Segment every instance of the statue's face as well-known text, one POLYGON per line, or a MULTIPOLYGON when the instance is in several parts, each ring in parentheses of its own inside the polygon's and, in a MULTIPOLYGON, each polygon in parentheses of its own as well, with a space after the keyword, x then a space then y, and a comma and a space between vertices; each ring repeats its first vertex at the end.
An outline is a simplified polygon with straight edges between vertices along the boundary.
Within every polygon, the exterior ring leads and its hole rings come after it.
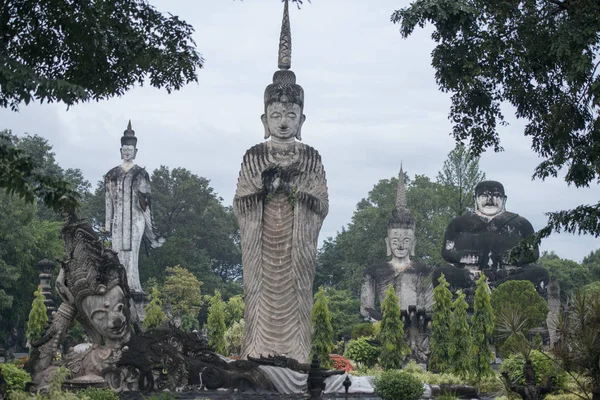
POLYGON ((94 328, 101 336, 112 341, 117 341, 125 338, 129 331, 129 323, 124 312, 126 301, 124 294, 120 286, 116 286, 102 295, 91 295, 85 298, 82 304, 83 310, 94 328))
POLYGON ((388 230, 388 236, 389 246, 391 253, 393 257, 401 259, 406 258, 410 255, 414 254, 415 234, 413 229, 403 228, 394 228, 388 230))
POLYGON ((267 106, 266 114, 261 117, 264 125, 267 132, 266 137, 270 136, 282 140, 293 140, 300 137, 300 129, 305 119, 301 107, 297 104, 285 102, 275 102, 267 106))
POLYGON ((125 161, 130 161, 134 160, 137 153, 137 148, 133 145, 123 145, 121 148, 121 158, 125 161))
POLYGON ((506 196, 496 190, 492 189, 490 190, 486 190, 477 194, 475 199, 476 207, 477 211, 482 214, 489 217, 493 217, 505 211, 506 196))

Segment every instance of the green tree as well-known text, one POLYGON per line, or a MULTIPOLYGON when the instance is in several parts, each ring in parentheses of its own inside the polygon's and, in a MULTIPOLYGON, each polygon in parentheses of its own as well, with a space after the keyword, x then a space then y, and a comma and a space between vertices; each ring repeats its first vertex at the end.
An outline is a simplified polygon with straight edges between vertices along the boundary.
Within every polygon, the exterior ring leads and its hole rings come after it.
POLYGON ((331 323, 333 328, 335 340, 339 340, 345 337, 350 337, 354 326, 360 323, 361 319, 360 314, 360 300, 357 298, 352 296, 348 290, 340 290, 333 287, 325 287, 326 294, 328 301, 331 317, 331 323))
POLYGON ((182 328, 187 331, 198 328, 198 322, 197 318, 202 304, 201 289, 202 283, 192 274, 186 269, 179 266, 166 268, 167 276, 163 288, 164 296, 170 301, 173 317, 179 315, 182 320, 182 328))
POLYGON ((333 331, 327 296, 323 287, 321 287, 314 297, 314 304, 311 313, 312 341, 311 355, 316 354, 319 358, 322 367, 329 369, 332 365, 329 355, 335 347, 333 340, 333 331))
MULTIPOLYGON (((534 172, 534 178, 557 177, 561 169, 566 168, 565 181, 578 187, 587 186, 598 179, 600 172, 596 167, 600 153, 598 131, 600 124, 600 76, 598 54, 600 43, 600 3, 596 0, 571 1, 567 0, 532 1, 521 0, 500 2, 483 0, 416 0, 408 6, 393 13, 391 20, 401 25, 400 31, 403 38, 411 35, 416 27, 424 27, 428 22, 434 26, 432 37, 437 44, 432 53, 432 64, 436 72, 436 79, 441 91, 453 93, 449 118, 454 122, 453 135, 457 141, 469 141, 471 152, 476 156, 490 146, 496 151, 502 150, 497 125, 505 125, 502 103, 508 101, 514 108, 516 117, 527 121, 523 134, 532 138, 532 150, 543 159, 534 172)), ((598 219, 600 208, 599 204, 581 205, 571 210, 549 213, 548 225, 539 232, 538 239, 557 231, 600 234, 598 219)))
POLYGON ((430 349, 429 368, 433 371, 440 372, 449 369, 451 360, 449 352, 452 344, 451 330, 452 312, 452 294, 448 288, 449 284, 446 280, 443 273, 438 280, 438 285, 434 288, 433 301, 434 301, 432 323, 432 330, 430 338, 430 349))
POLYGON ((592 400, 600 400, 600 334, 600 296, 596 293, 589 294, 579 290, 570 299, 568 308, 563 313, 559 321, 558 330, 562 338, 555 346, 554 352, 561 359, 563 367, 568 371, 578 372, 590 379, 592 388, 592 400))
POLYGON ((47 309, 44 303, 45 299, 40 286, 34 293, 34 300, 31 307, 27 324, 27 330, 26 335, 29 342, 33 343, 39 340, 48 325, 48 320, 47 309))
POLYGON ((232 324, 226 331, 224 335, 225 346, 227 355, 231 356, 240 355, 243 342, 243 335, 245 324, 244 319, 240 319, 232 324))
POLYGON ((147 83, 158 88, 164 88, 169 92, 180 89, 183 85, 197 80, 196 71, 202 67, 202 57, 197 53, 192 36, 194 28, 174 15, 162 13, 146 2, 139 0, 121 0, 104 3, 83 3, 76 7, 67 7, 59 0, 45 0, 41 5, 38 1, 26 0, 14 8, 6 4, 0 9, 3 29, 3 41, 2 45, 3 63, 2 75, 4 83, 0 92, 0 107, 10 107, 16 111, 22 101, 26 104, 33 100, 43 102, 60 102, 70 105, 85 101, 105 99, 122 95, 137 84, 147 83))
POLYGON ((584 266, 574 261, 566 259, 562 259, 553 252, 543 252, 538 261, 539 265, 548 270, 550 278, 557 281, 560 285, 561 293, 566 296, 570 295, 577 289, 591 282, 590 271, 588 265, 584 266))
MULTIPOLYGON (((537 292, 531 281, 520 281, 514 280, 508 281, 498 286, 491 294, 491 304, 494 311, 495 319, 498 320, 499 314, 506 313, 508 309, 519 309, 522 315, 525 319, 523 324, 521 324, 521 332, 525 337, 530 329, 545 325, 546 318, 549 311, 546 302, 537 292)), ((502 349, 503 355, 506 351, 502 346, 504 341, 496 337, 496 347, 502 349)))
POLYGON ((243 319, 244 315, 245 304, 243 299, 241 295, 237 295, 230 298, 225 305, 225 317, 226 326, 231 327, 233 326, 233 324, 243 319))
POLYGON ((163 310, 163 304, 161 298, 161 294, 157 286, 153 286, 151 293, 149 297, 151 301, 144 307, 145 317, 142 326, 145 331, 156 328, 162 326, 167 319, 165 314, 163 310))
POLYGON ((437 178, 437 182, 445 187, 445 196, 449 196, 449 206, 456 217, 464 214, 468 211, 472 211, 474 202, 475 188, 479 182, 485 180, 485 174, 479 170, 479 158, 471 156, 465 146, 460 144, 448 154, 448 158, 444 162, 442 169, 438 174, 437 178))
POLYGON ((217 290, 215 290, 214 295, 210 300, 210 306, 208 310, 207 331, 209 339, 209 344, 217 354, 225 354, 226 350, 226 345, 224 337, 226 331, 225 318, 225 304, 222 299, 221 293, 217 290))
POLYGON ((494 331, 494 314, 491 305, 490 290, 486 282, 486 276, 482 273, 476 284, 476 289, 474 303, 474 312, 471 320, 472 324, 472 335, 473 339, 471 356, 473 371, 478 381, 481 382, 481 379, 491 374, 492 372, 490 364, 493 358, 490 346, 490 340, 494 331))
POLYGON ((36 267, 37 261, 43 258, 54 259, 64 254, 64 246, 59 237, 61 223, 39 220, 36 204, 29 204, 19 198, 0 192, 0 254, 0 320, 0 338, 7 338, 9 329, 16 327, 22 339, 26 330, 26 324, 32 301, 32 296, 39 284, 39 272, 36 267))
POLYGON ((450 334, 451 342, 448 353, 450 360, 451 369, 453 373, 463 377, 467 377, 471 370, 471 349, 472 345, 471 330, 468 321, 468 304, 465 299, 466 297, 462 291, 459 291, 452 305, 453 309, 450 326, 450 334))
POLYGON ((404 326, 401 317, 400 309, 394 287, 390 284, 389 288, 385 292, 385 298, 382 304, 382 310, 381 329, 379 335, 379 339, 381 344, 380 363, 384 370, 395 369, 401 369, 404 356, 410 351, 404 339, 404 326))
POLYGON ((596 281, 600 281, 600 248, 591 252, 583 259, 581 265, 588 269, 590 274, 591 278, 596 281))

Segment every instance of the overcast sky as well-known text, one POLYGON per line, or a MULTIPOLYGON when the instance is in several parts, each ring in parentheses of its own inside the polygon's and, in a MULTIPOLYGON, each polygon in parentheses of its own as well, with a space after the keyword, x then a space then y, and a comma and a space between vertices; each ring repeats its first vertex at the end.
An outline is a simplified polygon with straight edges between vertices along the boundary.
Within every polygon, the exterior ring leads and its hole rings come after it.
MULTIPOLYGON (((321 239, 332 236, 350 221, 356 205, 379 180, 397 175, 401 160, 408 175, 423 174, 434 179, 454 144, 448 119, 449 95, 438 91, 430 59, 434 43, 430 37, 431 29, 418 30, 407 40, 401 39, 397 26, 390 23, 391 12, 409 4, 407 0, 314 0, 300 8, 290 7, 293 48, 292 68, 305 91, 305 112, 307 119, 302 131, 303 141, 320 151, 327 175, 331 209, 321 232, 321 239)), ((93 186, 110 169, 120 163, 120 138, 130 118, 138 140, 137 163, 151 171, 160 166, 184 167, 201 176, 207 177, 226 205, 231 205, 242 157, 246 149, 263 140, 263 129, 260 119, 263 109, 263 92, 277 66, 277 54, 282 4, 274 0, 151 0, 159 10, 178 15, 193 26, 198 49, 206 60, 205 68, 199 71, 198 81, 173 94, 147 87, 134 89, 121 98, 75 106, 67 111, 64 105, 23 105, 18 113, 0 109, 0 129, 9 128, 16 134, 38 134, 49 139, 63 168, 80 168, 93 186)), ((544 182, 530 180, 533 170, 540 160, 532 153, 530 141, 522 135, 523 122, 508 118, 510 126, 501 129, 502 153, 486 152, 479 163, 487 178, 503 182, 508 196, 507 209, 528 218, 536 230, 545 226, 545 212, 574 207, 582 203, 596 203, 600 197, 598 185, 588 189, 569 188, 562 179, 550 179, 544 182)), ((553 250, 560 256, 578 261, 600 246, 593 236, 555 235, 543 242, 542 250, 553 250)))

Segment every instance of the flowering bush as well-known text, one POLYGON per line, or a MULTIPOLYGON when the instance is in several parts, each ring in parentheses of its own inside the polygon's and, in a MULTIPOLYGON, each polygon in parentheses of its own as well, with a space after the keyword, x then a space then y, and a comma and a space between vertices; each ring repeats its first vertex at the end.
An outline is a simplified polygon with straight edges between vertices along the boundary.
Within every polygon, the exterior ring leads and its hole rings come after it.
POLYGON ((342 356, 337 354, 330 354, 329 356, 332 361, 334 370, 344 370, 345 372, 349 372, 353 370, 353 367, 351 361, 345 357, 342 356))

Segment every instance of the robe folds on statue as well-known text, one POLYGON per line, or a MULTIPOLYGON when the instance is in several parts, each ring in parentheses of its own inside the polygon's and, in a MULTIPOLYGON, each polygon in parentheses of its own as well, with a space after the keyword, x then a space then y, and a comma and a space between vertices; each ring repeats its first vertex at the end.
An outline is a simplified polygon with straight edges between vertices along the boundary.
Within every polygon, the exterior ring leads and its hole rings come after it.
POLYGON ((244 156, 233 204, 235 214, 240 226, 245 300, 245 327, 242 357, 266 355, 282 355, 293 358, 303 363, 308 362, 311 345, 310 316, 313 302, 312 287, 314 278, 318 235, 323 221, 328 212, 328 198, 325 173, 318 152, 310 146, 295 142, 283 154, 274 150, 271 142, 264 142, 249 149, 244 156), (281 182, 273 192, 268 189, 274 181, 281 182))
POLYGON ((106 228, 111 232, 112 248, 117 253, 120 261, 126 269, 129 288, 133 292, 142 292, 138 267, 139 249, 144 233, 151 242, 158 240, 154 229, 150 207, 150 179, 146 170, 134 164, 130 170, 126 171, 120 166, 111 169, 105 176, 106 202, 106 228))

